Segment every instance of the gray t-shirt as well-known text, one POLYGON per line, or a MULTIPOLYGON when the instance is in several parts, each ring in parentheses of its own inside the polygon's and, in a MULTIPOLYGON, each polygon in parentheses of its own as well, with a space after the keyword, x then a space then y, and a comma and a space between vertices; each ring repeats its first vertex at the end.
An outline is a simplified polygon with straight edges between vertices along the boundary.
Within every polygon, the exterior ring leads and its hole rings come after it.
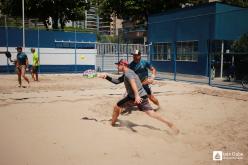
POLYGON ((124 73, 124 82, 126 89, 127 92, 129 97, 134 98, 135 98, 135 96, 130 83, 130 79, 134 79, 136 83, 138 92, 140 97, 147 95, 146 91, 145 91, 139 78, 135 72, 133 70, 129 69, 128 71, 124 73))

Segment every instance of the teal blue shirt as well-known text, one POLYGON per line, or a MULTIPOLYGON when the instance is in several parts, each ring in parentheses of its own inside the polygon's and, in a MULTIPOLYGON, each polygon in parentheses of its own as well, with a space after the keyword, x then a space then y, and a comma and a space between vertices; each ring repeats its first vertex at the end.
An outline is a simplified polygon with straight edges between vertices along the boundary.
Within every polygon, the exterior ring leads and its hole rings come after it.
POLYGON ((135 63, 133 60, 129 65, 129 68, 133 70, 138 76, 140 78, 141 82, 148 78, 148 69, 151 69, 152 67, 151 63, 145 60, 143 60, 141 59, 139 63, 135 63))
POLYGON ((17 61, 19 65, 26 65, 27 55, 25 53, 21 52, 22 53, 18 53, 17 56, 17 61))

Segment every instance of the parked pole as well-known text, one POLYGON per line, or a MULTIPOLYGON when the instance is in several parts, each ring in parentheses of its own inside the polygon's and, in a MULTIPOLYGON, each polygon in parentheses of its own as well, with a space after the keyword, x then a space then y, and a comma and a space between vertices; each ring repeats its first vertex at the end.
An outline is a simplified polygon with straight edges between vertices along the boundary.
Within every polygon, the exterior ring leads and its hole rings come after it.
MULTIPOLYGON (((41 63, 40 60, 41 60, 40 57, 40 40, 39 27, 38 28, 38 45, 37 43, 38 49, 38 53, 39 63, 41 63)), ((40 69, 41 65, 39 65, 39 70, 38 70, 40 74, 40 69)))
POLYGON ((174 41, 174 47, 173 54, 174 68, 174 81, 176 81, 176 76, 177 68, 176 63, 177 65, 176 60, 177 51, 176 46, 176 41, 174 41))
POLYGON ((105 49, 105 44, 103 43, 104 44, 100 44, 100 49, 102 54, 102 47, 103 45, 103 49, 102 60, 102 66, 101 70, 104 71, 104 63, 105 49))
POLYGON ((127 57, 127 61, 129 61, 129 57, 127 56, 129 56, 128 49, 128 43, 126 43, 126 49, 127 57))
MULTIPOLYGON (((119 51, 119 33, 118 36, 118 43, 117 47, 118 45, 117 49, 118 53, 117 51, 118 55, 117 60, 119 63, 120 58, 119 60, 120 57, 118 56, 120 56, 119 51)), ((118 75, 119 73, 119 68, 118 70, 118 75)))
POLYGON ((152 59, 151 53, 151 50, 152 42, 148 44, 148 47, 147 58, 150 63, 152 59))
POLYGON ((211 50, 211 42, 212 41, 208 40, 208 53, 207 57, 208 65, 208 84, 211 85, 212 72, 211 61, 212 61, 211 58, 211 52, 210 54, 211 50))
MULTIPOLYGON (((5 14, 5 32, 6 42, 7 52, 8 50, 8 33, 7 20, 6 15, 5 14)), ((7 57, 7 73, 11 72, 10 71, 9 66, 9 60, 7 57)))
POLYGON ((74 71, 77 72, 77 57, 76 44, 77 39, 76 34, 76 28, 75 30, 75 35, 74 39, 75 41, 74 46, 74 50, 75 64, 74 71))
POLYGON ((22 16, 23 30, 23 48, 25 51, 25 22, 24 19, 25 21, 24 16, 25 18, 24 12, 24 8, 25 8, 24 4, 24 0, 22 0, 22 16))
POLYGON ((7 50, 8 52, 8 32, 7 19, 5 14, 5 31, 6 37, 5 35, 6 39, 6 44, 7 50))
POLYGON ((224 42, 222 39, 221 48, 221 66, 220 70, 221 68, 220 72, 220 76, 222 79, 223 75, 223 62, 224 48, 224 42))

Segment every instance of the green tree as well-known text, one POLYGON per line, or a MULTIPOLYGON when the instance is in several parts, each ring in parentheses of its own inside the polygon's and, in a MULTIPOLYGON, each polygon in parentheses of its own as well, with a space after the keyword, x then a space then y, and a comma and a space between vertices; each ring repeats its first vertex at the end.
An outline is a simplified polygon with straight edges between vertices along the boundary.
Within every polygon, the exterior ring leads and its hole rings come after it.
POLYGON ((231 5, 236 5, 242 7, 248 7, 248 1, 246 0, 223 0, 223 2, 231 5))
POLYGON ((179 1, 171 0, 152 0, 102 0, 100 4, 100 8, 102 13, 114 13, 119 18, 121 18, 125 20, 129 20, 137 23, 137 24, 141 23, 141 24, 146 22, 148 18, 149 15, 152 14, 162 12, 167 10, 170 9, 180 8, 182 4, 183 4, 189 1, 185 0, 177 0, 179 1))
POLYGON ((232 47, 234 51, 235 52, 244 53, 248 53, 248 33, 246 33, 242 35, 239 40, 237 40, 233 43, 232 47))
MULTIPOLYGON (((64 27, 65 23, 69 20, 75 21, 84 19, 85 16, 83 12, 89 8, 89 4, 84 0, 25 0, 25 16, 29 18, 37 18, 42 21, 43 21, 45 26, 46 26, 46 22, 45 22, 48 17, 51 16, 53 20, 53 27, 54 29, 58 29, 58 21, 60 22, 62 30, 64 27)), ((0 0, 1 4, 1 10, 3 14, 7 14, 8 16, 21 17, 22 15, 22 2, 21 0, 15 1, 17 0, 0 0)))
MULTIPOLYGON (((148 15, 156 13, 158 13, 169 10, 179 8, 184 4, 198 5, 199 4, 208 3, 208 1, 206 0, 176 0, 178 1, 172 0, 102 0, 99 4, 100 9, 101 13, 108 14, 108 15, 113 13, 117 15, 118 18, 121 18, 125 20, 129 20, 138 23, 136 24, 148 22, 147 21, 148 17, 148 15)), ((248 2, 244 0, 223 0, 223 2, 230 4, 246 7, 248 6, 248 2)))

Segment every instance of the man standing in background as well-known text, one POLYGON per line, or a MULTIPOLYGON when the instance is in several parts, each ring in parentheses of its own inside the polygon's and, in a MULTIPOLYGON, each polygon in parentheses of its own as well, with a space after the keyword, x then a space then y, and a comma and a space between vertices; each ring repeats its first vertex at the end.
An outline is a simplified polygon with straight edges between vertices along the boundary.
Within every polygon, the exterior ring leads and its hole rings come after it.
POLYGON ((34 81, 38 81, 38 76, 39 62, 39 58, 38 54, 35 50, 35 48, 31 48, 31 51, 33 55, 33 59, 32 70, 32 77, 34 81))

